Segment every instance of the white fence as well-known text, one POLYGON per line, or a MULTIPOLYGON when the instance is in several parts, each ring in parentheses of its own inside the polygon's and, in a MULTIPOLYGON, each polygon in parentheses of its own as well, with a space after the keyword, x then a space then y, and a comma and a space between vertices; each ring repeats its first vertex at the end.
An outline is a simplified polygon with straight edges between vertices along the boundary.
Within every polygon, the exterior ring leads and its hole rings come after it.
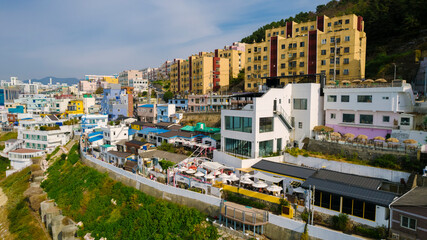
POLYGON ((285 153, 284 161, 287 162, 300 165, 303 164, 309 167, 317 168, 321 168, 323 167, 327 169, 345 173, 353 174, 377 178, 381 178, 395 182, 400 182, 400 179, 405 179, 405 181, 410 177, 410 173, 379 168, 354 164, 323 159, 312 157, 306 157, 299 155, 295 157, 289 154, 285 153))
MULTIPOLYGON (((328 229, 311 225, 308 225, 308 232, 309 236, 311 236, 322 239, 352 240, 359 239, 364 239, 362 238, 345 234, 344 233, 328 229)), ((283 228, 289 229, 296 232, 303 233, 304 231, 305 223, 296 221, 280 216, 269 213, 269 221, 270 223, 283 228)))

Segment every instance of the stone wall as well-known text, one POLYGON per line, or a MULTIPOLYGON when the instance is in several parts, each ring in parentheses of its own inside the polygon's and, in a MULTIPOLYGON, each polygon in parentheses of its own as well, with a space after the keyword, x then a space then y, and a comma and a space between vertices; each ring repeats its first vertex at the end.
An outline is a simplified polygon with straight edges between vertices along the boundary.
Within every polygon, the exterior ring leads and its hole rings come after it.
POLYGON ((348 144, 342 144, 324 141, 315 140, 313 139, 309 139, 308 144, 305 144, 304 149, 315 152, 320 152, 324 154, 340 154, 345 156, 349 158, 353 157, 355 153, 359 159, 369 161, 386 154, 391 154, 396 156, 397 158, 404 157, 407 155, 412 159, 417 159, 417 155, 416 152, 407 152, 409 153, 402 152, 381 150, 377 150, 359 146, 355 146, 348 144))

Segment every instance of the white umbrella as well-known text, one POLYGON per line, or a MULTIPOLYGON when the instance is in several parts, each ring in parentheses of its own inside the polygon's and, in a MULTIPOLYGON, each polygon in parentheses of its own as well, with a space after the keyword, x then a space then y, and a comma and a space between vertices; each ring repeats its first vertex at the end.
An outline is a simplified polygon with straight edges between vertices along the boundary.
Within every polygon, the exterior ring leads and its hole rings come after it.
POLYGON ((240 179, 234 174, 231 174, 229 177, 230 182, 231 181, 236 181, 240 179))
POLYGON ((217 170, 215 170, 214 173, 214 175, 218 175, 222 173, 221 172, 217 170))
POLYGON ((182 167, 178 170, 182 172, 189 170, 187 169, 189 168, 184 167, 182 167))
POLYGON ((272 185, 270 185, 267 189, 268 191, 275 192, 279 192, 283 190, 283 188, 278 186, 274 184, 272 185))
POLYGON ((194 174, 196 171, 194 169, 190 169, 185 172, 189 174, 194 174))
POLYGON ((194 176, 199 177, 205 176, 206 175, 202 172, 199 171, 195 173, 194 176))
POLYGON ((217 177, 220 178, 229 178, 229 175, 228 175, 224 173, 221 174, 217 177))
POLYGON ((242 184, 253 184, 254 182, 248 178, 243 178, 241 181, 242 184))
POLYGON ((298 188, 294 188, 293 191, 299 193, 305 193, 305 190, 303 188, 299 187, 298 188))
POLYGON ((242 176, 246 178, 252 177, 253 176, 248 173, 246 173, 242 176))
POLYGON ((204 177, 207 179, 213 179, 216 177, 212 174, 209 174, 204 177))
POLYGON ((264 181, 260 180, 259 181, 253 184, 252 186, 256 188, 264 188, 268 186, 264 181))

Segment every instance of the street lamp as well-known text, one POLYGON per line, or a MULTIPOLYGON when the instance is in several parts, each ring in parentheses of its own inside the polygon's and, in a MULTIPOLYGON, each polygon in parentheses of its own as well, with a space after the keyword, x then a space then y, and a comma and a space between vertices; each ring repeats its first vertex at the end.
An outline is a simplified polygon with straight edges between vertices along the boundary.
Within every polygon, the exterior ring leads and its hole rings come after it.
POLYGON ((396 67, 397 67, 395 63, 391 63, 394 65, 394 79, 392 80, 396 80, 396 67))

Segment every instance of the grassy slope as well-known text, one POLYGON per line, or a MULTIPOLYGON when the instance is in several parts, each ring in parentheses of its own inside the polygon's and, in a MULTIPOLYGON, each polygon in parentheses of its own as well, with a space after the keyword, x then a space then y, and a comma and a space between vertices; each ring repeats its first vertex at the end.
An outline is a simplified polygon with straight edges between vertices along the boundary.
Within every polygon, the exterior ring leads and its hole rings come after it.
POLYGON ((18 134, 16 133, 18 132, 8 132, 0 136, 0 141, 6 141, 10 139, 16 139, 18 134))
POLYGON ((27 168, 10 176, 5 179, 0 183, 0 187, 1 187, 8 198, 7 206, 9 225, 9 231, 16 236, 16 239, 24 240, 27 239, 31 240, 34 239, 46 239, 46 237, 38 222, 32 214, 30 209, 22 193, 29 187, 30 170, 27 168))
POLYGON ((197 210, 175 204, 149 196, 133 188, 124 185, 109 178, 106 174, 102 174, 91 168, 83 165, 78 160, 77 146, 75 144, 66 160, 64 155, 49 168, 49 178, 43 182, 42 186, 50 198, 54 199, 65 215, 70 217, 76 221, 82 221, 84 226, 79 232, 80 237, 90 231, 94 237, 106 237, 110 239, 212 239, 218 238, 216 228, 203 222, 205 216, 197 210), (116 201, 116 205, 112 204, 112 199, 116 201))
POLYGON ((10 160, 8 158, 0 157, 0 180, 2 180, 6 175, 6 171, 7 169, 10 165, 10 160))

